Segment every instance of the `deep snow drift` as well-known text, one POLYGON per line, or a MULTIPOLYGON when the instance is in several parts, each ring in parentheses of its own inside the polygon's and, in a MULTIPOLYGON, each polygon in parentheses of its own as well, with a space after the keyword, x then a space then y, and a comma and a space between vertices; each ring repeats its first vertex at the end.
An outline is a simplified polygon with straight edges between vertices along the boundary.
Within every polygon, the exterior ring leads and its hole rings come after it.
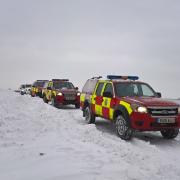
POLYGON ((138 133, 131 142, 126 142, 117 137, 115 133, 112 124, 107 121, 98 119, 95 125, 89 125, 84 122, 81 111, 76 109, 72 105, 62 109, 56 109, 47 104, 43 103, 42 99, 38 98, 32 98, 29 96, 22 96, 16 93, 10 91, 6 92, 1 90, 0 103, 0 180, 81 180, 137 180, 151 179, 160 180, 164 179, 180 180, 180 135, 174 140, 166 140, 161 137, 160 133, 156 132, 138 133))

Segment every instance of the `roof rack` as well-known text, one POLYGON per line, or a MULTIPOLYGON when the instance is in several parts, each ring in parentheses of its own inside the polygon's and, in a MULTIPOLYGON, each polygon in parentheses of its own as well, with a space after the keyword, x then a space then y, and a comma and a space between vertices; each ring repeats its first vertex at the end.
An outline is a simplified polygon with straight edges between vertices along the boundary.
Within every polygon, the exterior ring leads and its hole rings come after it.
POLYGON ((90 79, 99 79, 103 77, 101 76, 97 76, 99 77, 93 77, 90 79))
POLYGON ((69 81, 69 79, 52 79, 52 81, 69 81))
POLYGON ((112 75, 108 75, 107 78, 111 80, 121 79, 125 80, 129 80, 127 79, 132 80, 134 81, 139 79, 139 77, 137 76, 122 76, 112 75))

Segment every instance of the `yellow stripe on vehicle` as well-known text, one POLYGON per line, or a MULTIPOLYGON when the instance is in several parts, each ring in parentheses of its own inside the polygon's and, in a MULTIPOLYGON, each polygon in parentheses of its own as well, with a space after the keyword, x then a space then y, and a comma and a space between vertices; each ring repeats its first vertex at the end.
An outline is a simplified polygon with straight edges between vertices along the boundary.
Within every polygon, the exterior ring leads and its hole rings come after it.
POLYGON ((94 104, 96 103, 96 99, 95 101, 96 95, 92 95, 91 99, 91 103, 94 104))
POLYGON ((102 110, 102 106, 100 105, 95 105, 95 111, 98 115, 102 116, 103 115, 102 110))
POLYGON ((114 109, 110 108, 109 111, 109 117, 112 121, 114 114, 114 109))
POLYGON ((108 108, 110 108, 111 98, 103 97, 103 99, 102 106, 108 108))
POLYGON ((55 97, 57 94, 57 93, 58 92, 54 91, 52 92, 55 97))
POLYGON ((83 102, 85 101, 85 94, 81 94, 80 97, 80 101, 83 102))
POLYGON ((125 107, 129 114, 129 116, 132 112, 133 111, 130 104, 124 101, 120 101, 120 104, 125 107))

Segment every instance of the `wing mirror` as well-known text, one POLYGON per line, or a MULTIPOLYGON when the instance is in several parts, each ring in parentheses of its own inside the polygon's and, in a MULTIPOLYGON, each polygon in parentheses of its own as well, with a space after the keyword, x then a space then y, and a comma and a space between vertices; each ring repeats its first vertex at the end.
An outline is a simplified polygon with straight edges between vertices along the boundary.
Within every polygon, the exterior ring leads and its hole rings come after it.
POLYGON ((162 96, 160 92, 156 92, 157 97, 159 98, 163 97, 162 96))
POLYGON ((110 92, 103 92, 103 96, 106 97, 112 98, 113 96, 114 95, 110 92))

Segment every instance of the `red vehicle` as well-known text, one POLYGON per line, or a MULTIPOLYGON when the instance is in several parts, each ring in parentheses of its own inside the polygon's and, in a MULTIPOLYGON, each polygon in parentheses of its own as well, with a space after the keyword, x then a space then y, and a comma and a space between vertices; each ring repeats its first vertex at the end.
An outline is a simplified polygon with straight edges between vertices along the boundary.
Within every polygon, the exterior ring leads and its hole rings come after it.
POLYGON ((70 104, 75 105, 76 108, 80 108, 80 92, 79 92, 77 87, 75 88, 73 84, 67 79, 52 79, 52 81, 49 81, 46 88, 43 91, 43 99, 45 103, 51 102, 52 105, 56 107, 60 107, 63 105, 68 105, 70 104))
POLYGON ((84 86, 82 91, 80 100, 81 106, 85 120, 89 123, 94 123, 96 117, 102 117, 111 121, 115 122, 116 128, 117 133, 122 139, 127 140, 131 139, 132 135, 136 130, 141 131, 160 131, 163 137, 169 139, 174 138, 178 135, 179 131, 180 123, 180 109, 179 105, 174 102, 161 98, 161 94, 156 92, 146 83, 138 81, 138 76, 106 76, 109 78, 106 80, 100 80, 100 78, 93 78, 88 80, 84 86))

